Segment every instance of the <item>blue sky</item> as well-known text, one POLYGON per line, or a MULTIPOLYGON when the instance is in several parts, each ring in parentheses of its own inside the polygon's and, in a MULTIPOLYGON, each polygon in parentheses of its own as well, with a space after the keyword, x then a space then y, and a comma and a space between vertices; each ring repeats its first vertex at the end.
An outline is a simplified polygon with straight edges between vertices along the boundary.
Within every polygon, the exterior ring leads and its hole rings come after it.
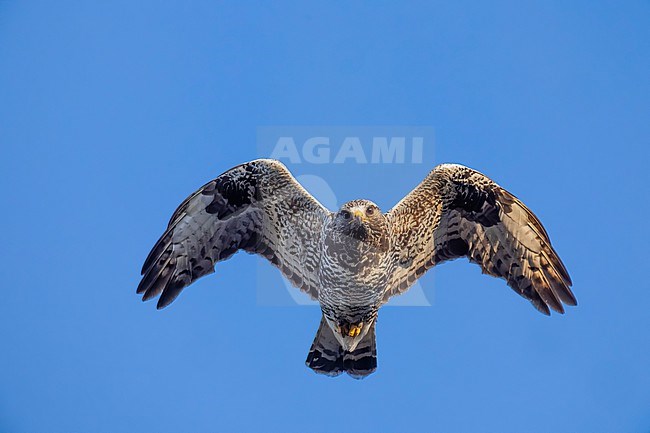
MULTIPOLYGON (((650 290, 645 217, 650 210, 646 185, 650 138, 650 2, 330 2, 327 6, 294 2, 24 2, 0 1, 0 185, 3 201, 0 265, 3 300, 0 304, 3 355, 0 359, 0 432, 147 432, 279 431, 598 432, 634 432, 650 430, 650 290), (257 267, 270 266, 253 256, 239 255, 219 266, 215 274, 196 283, 165 311, 135 296, 141 264, 176 206, 193 190, 233 165, 259 157, 257 135, 259 127, 279 125, 355 126, 418 125, 435 128, 435 146, 425 149, 432 162, 460 162, 486 173, 522 199, 540 217, 571 274, 579 304, 564 316, 543 317, 499 280, 489 278, 464 261, 445 264, 422 279, 431 307, 383 308, 378 321, 379 371, 363 381, 316 376, 303 363, 320 319, 317 307, 259 305, 257 267)), ((371 171, 365 181, 332 180, 330 185, 340 199, 367 197, 387 210, 433 167, 421 164, 371 171)))

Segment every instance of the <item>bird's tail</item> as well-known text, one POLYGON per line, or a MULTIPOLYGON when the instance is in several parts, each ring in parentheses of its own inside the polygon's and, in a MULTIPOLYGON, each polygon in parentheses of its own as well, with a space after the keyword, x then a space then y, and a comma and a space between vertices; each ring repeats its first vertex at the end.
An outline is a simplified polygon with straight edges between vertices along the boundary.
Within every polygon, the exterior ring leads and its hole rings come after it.
POLYGON ((306 362, 307 366, 312 369, 317 373, 324 374, 331 376, 337 376, 344 372, 357 379, 360 379, 372 373, 376 370, 377 364, 375 330, 375 324, 374 322, 366 335, 354 351, 349 352, 344 350, 335 337, 330 327, 328 326, 324 317, 322 317, 320 325, 308 355, 306 362))

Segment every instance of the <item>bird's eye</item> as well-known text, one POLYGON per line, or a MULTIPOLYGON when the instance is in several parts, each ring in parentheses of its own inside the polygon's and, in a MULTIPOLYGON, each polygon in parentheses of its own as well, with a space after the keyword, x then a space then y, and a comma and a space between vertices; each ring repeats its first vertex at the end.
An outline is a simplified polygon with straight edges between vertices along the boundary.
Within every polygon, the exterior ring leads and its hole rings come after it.
POLYGON ((375 213, 376 209, 374 206, 371 206, 366 209, 366 215, 371 216, 375 213))
POLYGON ((347 220, 348 219, 350 219, 351 215, 351 213, 350 212, 346 210, 342 210, 341 213, 342 217, 347 220))

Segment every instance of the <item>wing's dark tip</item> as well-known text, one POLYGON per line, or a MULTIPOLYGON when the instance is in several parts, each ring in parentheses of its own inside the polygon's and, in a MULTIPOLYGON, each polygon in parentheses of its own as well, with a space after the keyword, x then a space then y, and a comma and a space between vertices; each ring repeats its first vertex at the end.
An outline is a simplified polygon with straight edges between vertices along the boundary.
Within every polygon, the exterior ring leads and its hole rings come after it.
POLYGON ((162 236, 158 240, 148 255, 143 264, 141 271, 141 275, 144 275, 160 257, 169 247, 171 240, 171 228, 168 228, 162 236))
POLYGON ((539 296, 537 293, 536 296, 531 299, 530 300, 530 301, 535 308, 541 313, 547 316, 551 315, 549 307, 539 296))
POLYGON ((170 304, 168 303, 163 301, 162 296, 160 299, 159 297, 156 307, 157 310, 161 310, 168 306, 170 304))
POLYGON ((171 281, 164 289, 157 303, 156 308, 159 310, 164 308, 173 302, 178 296, 181 292, 186 286, 185 282, 181 279, 177 279, 171 281))
POLYGON ((560 286, 562 287, 557 288, 557 294, 565 305, 573 306, 577 305, 577 300, 574 295, 571 291, 569 287, 565 286, 560 286))
POLYGON ((567 302, 566 301, 567 305, 573 306, 577 306, 578 304, 577 299, 575 299, 575 296, 572 301, 573 302, 567 302))
POLYGON ((149 291, 147 292, 145 292, 142 298, 142 301, 145 302, 150 300, 156 297, 157 295, 156 293, 149 291))

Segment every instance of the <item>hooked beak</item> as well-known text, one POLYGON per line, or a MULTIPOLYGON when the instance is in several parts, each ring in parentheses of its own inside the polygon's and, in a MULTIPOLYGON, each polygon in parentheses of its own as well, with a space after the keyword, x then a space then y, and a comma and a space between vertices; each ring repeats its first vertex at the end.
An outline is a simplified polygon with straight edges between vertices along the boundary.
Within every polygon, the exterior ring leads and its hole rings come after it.
POLYGON ((357 219, 361 220, 365 220, 366 218, 365 213, 360 210, 356 209, 352 211, 352 215, 357 219))

